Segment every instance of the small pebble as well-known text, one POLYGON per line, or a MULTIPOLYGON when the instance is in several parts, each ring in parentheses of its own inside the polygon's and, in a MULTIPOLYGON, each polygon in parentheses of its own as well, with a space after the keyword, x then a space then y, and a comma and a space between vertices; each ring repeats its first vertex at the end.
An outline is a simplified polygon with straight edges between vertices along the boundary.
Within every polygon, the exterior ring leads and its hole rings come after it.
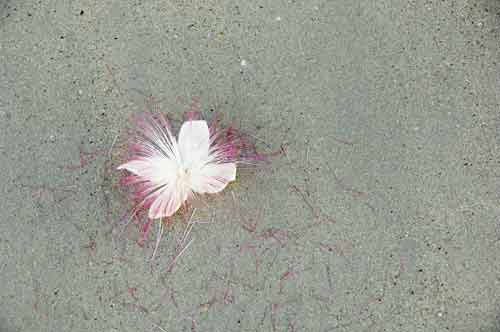
POLYGON ((83 95, 83 91, 82 90, 78 90, 78 94, 81 95, 83 95))
POLYGON ((246 60, 242 59, 241 62, 241 66, 247 66, 247 64, 246 60))

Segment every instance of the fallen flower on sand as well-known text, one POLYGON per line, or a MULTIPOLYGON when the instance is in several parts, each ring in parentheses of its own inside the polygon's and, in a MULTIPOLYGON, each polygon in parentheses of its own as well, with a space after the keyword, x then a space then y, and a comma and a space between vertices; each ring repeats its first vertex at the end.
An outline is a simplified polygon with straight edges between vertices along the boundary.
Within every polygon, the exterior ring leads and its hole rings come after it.
POLYGON ((254 163, 265 158, 256 153, 253 147, 241 133, 232 127, 221 127, 217 120, 210 124, 190 114, 189 119, 182 123, 176 138, 172 133, 170 123, 162 113, 146 113, 136 117, 134 130, 129 143, 127 161, 119 166, 118 170, 128 170, 128 175, 122 179, 122 184, 132 187, 132 192, 136 210, 141 209, 148 210, 148 219, 158 219, 170 217, 176 213, 182 205, 197 195, 219 193, 231 182, 236 179, 237 165, 243 163, 254 163))

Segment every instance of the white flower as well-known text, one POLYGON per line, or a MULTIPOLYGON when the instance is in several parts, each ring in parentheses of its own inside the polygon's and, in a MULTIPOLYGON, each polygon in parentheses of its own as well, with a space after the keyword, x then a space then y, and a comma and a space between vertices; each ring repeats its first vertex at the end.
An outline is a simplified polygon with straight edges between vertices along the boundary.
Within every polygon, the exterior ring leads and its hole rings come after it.
POLYGON ((126 170, 132 174, 126 180, 127 184, 133 184, 140 187, 135 193, 136 200, 143 206, 149 209, 148 215, 150 219, 155 219, 172 216, 180 207, 186 201, 195 194, 216 193, 222 191, 228 183, 235 180, 237 167, 231 142, 217 143, 218 135, 209 129, 207 122, 203 120, 188 120, 181 125, 177 140, 172 134, 167 120, 163 117, 155 118, 151 116, 138 122, 137 134, 131 147, 129 160, 117 168, 126 170))

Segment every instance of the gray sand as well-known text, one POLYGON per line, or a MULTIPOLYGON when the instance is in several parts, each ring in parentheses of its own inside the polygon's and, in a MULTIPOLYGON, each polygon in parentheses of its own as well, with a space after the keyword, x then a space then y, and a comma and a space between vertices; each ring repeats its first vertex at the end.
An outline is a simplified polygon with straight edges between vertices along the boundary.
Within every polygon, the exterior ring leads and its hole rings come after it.
POLYGON ((280 1, 131 1, 32 1, 0 0, 0 162, 2 173, 0 209, 0 331, 289 331, 500 331, 499 120, 500 2, 495 0, 391 1, 280 1), (177 116, 189 108, 193 98, 199 100, 203 114, 218 112, 270 145, 259 144, 267 152, 285 146, 288 153, 274 159, 271 166, 242 172, 237 183, 196 211, 199 219, 214 220, 212 225, 197 225, 191 234, 195 239, 169 274, 165 271, 172 256, 174 244, 183 231, 182 220, 164 235, 152 274, 149 265, 155 233, 143 249, 136 244, 137 230, 129 226, 122 234, 110 225, 130 209, 106 168, 115 137, 127 124, 129 117, 153 104, 177 116))

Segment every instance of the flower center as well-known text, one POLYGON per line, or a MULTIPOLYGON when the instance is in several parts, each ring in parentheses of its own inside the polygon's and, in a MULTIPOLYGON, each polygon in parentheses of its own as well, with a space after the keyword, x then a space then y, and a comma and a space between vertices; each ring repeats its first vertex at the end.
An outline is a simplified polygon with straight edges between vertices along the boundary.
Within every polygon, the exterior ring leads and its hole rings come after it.
POLYGON ((177 176, 178 178, 178 182, 184 186, 189 184, 190 180, 190 172, 188 168, 183 167, 179 167, 177 176))

